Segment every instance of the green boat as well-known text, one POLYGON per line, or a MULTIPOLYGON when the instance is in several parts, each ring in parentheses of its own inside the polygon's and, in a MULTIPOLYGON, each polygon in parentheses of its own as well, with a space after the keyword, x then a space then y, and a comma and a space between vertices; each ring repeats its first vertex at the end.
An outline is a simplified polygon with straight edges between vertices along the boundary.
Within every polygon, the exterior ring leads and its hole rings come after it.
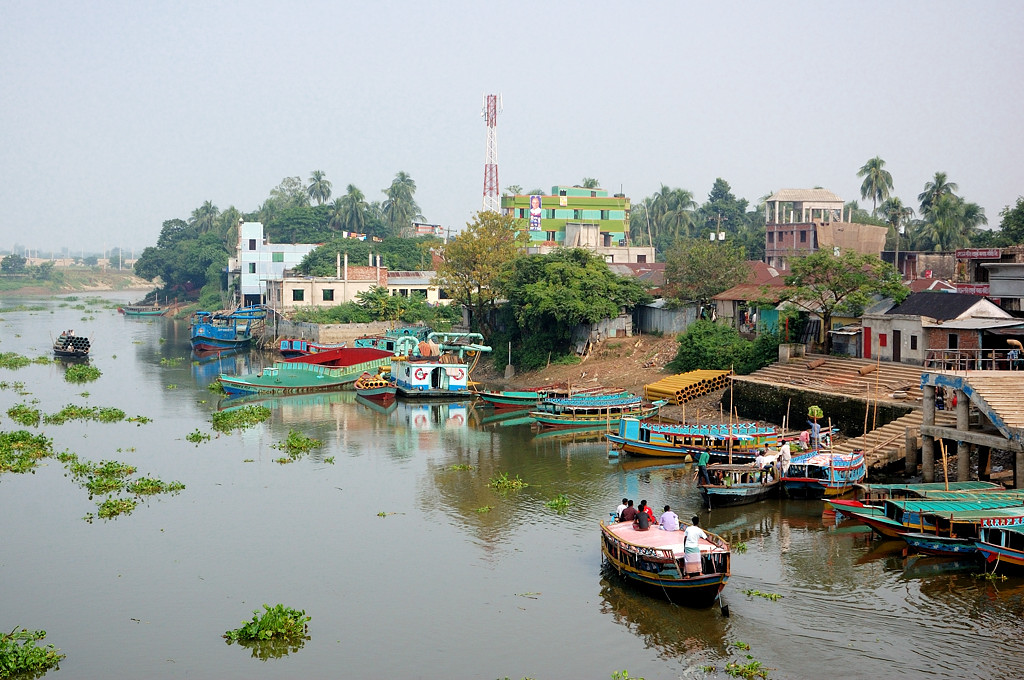
POLYGON ((365 372, 376 373, 381 366, 390 365, 393 356, 392 352, 369 348, 345 348, 279 361, 257 373, 238 376, 222 374, 219 379, 226 392, 230 395, 259 394, 292 394, 343 389, 351 385, 365 372))

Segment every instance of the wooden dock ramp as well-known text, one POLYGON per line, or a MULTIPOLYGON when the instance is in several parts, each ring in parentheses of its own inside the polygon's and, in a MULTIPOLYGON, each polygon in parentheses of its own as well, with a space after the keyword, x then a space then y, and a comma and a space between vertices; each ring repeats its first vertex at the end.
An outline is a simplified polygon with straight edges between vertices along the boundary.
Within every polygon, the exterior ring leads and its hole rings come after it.
MULTIPOLYGON (((834 448, 835 453, 849 453, 858 449, 864 451, 865 463, 869 469, 884 468, 903 460, 906 456, 906 436, 907 428, 911 428, 915 447, 920 447, 920 428, 923 414, 921 410, 916 410, 863 435, 837 443, 834 448)), ((952 411, 938 411, 936 415, 936 424, 955 427, 956 417, 952 411)))

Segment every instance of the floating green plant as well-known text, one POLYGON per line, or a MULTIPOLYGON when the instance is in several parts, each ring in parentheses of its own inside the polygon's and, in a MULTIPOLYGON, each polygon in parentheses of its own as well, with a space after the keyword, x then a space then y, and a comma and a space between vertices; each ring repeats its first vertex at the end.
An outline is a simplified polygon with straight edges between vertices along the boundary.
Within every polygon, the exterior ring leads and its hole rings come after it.
POLYGON ((9 389, 14 391, 19 392, 25 389, 25 383, 21 381, 16 381, 10 382, 4 381, 0 381, 0 390, 5 390, 9 389))
POLYGON ((6 678, 24 674, 28 677, 38 677, 50 668, 57 667, 59 662, 66 656, 51 644, 40 648, 36 643, 44 639, 47 633, 43 630, 30 631, 16 627, 9 633, 0 634, 0 678, 6 678))
POLYGON ((325 457, 324 459, 324 463, 333 465, 335 463, 335 459, 334 455, 329 457, 325 457))
POLYGON ((31 364, 31 360, 27 357, 18 354, 13 352, 0 353, 0 368, 5 368, 14 370, 22 368, 31 364))
POLYGON ((137 505, 135 500, 124 498, 111 498, 105 500, 99 504, 97 515, 101 518, 106 519, 110 519, 123 514, 129 514, 134 510, 137 505))
POLYGON ((67 405, 60 411, 54 414, 50 414, 43 417, 43 422, 47 424, 62 424, 70 420, 95 420, 106 423, 119 422, 125 419, 125 411, 112 407, 95 407, 89 406, 67 405))
POLYGON ((85 488, 92 494, 98 495, 107 494, 112 492, 121 490, 124 483, 122 479, 114 477, 91 477, 84 484, 85 488))
POLYGON ((130 493, 138 495, 152 495, 162 493, 175 493, 185 489, 185 485, 178 481, 168 483, 151 477, 144 477, 132 481, 127 484, 125 488, 130 493))
POLYGON ((52 440, 42 435, 34 435, 24 430, 9 432, 0 432, 0 473, 5 472, 23 473, 31 471, 36 465, 38 460, 52 455, 52 440))
POLYGON ((171 390, 177 389, 177 384, 168 384, 166 387, 166 389, 171 390))
POLYGON ((741 542, 736 544, 731 547, 732 552, 739 553, 743 553, 747 552, 748 548, 747 544, 745 542, 741 542))
POLYGON ((165 357, 160 359, 160 365, 163 366, 174 367, 179 365, 182 360, 182 357, 165 357))
POLYGON ((234 429, 243 429, 254 426, 270 417, 272 411, 265 406, 249 405, 235 410, 212 413, 212 427, 219 432, 228 432, 234 429))
POLYGON ((201 432, 197 427, 193 432, 189 434, 185 437, 188 441, 198 445, 211 439, 211 435, 201 432))
POLYGON ((487 505, 477 508, 476 511, 478 513, 483 513, 490 512, 493 508, 493 506, 485 506, 487 505))
POLYGON ((767 593, 752 589, 748 589, 740 591, 750 596, 755 596, 764 598, 772 601, 776 601, 784 597, 780 594, 774 593, 767 593))
POLYGON ((287 438, 282 442, 272 445, 273 448, 287 452, 290 458, 294 460, 314 449, 324 446, 321 440, 308 437, 295 430, 290 430, 287 438))
POLYGON ((66 382, 81 383, 97 380, 101 375, 101 371, 94 366, 87 364, 73 364, 66 369, 65 376, 66 382))
POLYGON ((7 410, 7 415, 20 424, 26 426, 38 426, 40 422, 41 416, 39 409, 31 407, 26 404, 17 404, 7 410))
POLYGON ((566 512, 571 504, 569 497, 563 493, 551 500, 546 502, 546 506, 557 511, 560 515, 566 512))
POLYGON ((516 478, 510 478, 508 473, 502 472, 498 476, 493 478, 489 481, 488 486, 502 492, 513 490, 519 490, 528 486, 526 482, 520 479, 517 473, 516 478))
POLYGON ((244 622, 240 628, 226 631, 223 636, 229 640, 240 641, 268 640, 278 638, 301 638, 305 636, 311 616, 306 615, 305 610, 297 610, 278 604, 272 607, 264 603, 264 611, 261 615, 259 610, 254 610, 254 615, 251 621, 244 622))
POLYGON ((207 388, 211 392, 222 395, 226 395, 227 393, 220 380, 218 379, 210 383, 207 388))
POLYGON ((645 680, 641 677, 632 678, 626 670, 618 671, 612 674, 612 680, 645 680))
POLYGON ((468 464, 454 464, 449 466, 449 470, 460 471, 473 470, 475 466, 468 464))
POLYGON ((739 649, 746 651, 750 650, 750 644, 740 641, 737 641, 730 644, 739 649))
POLYGON ((747 680, 762 679, 768 678, 768 669, 761 662, 754 660, 748 655, 749 662, 743 664, 736 662, 731 662, 726 665, 725 670, 729 676, 743 678, 747 680))
POLYGON ((143 424, 147 424, 152 422, 152 419, 142 415, 138 415, 127 419, 128 422, 133 422, 140 426, 143 424))

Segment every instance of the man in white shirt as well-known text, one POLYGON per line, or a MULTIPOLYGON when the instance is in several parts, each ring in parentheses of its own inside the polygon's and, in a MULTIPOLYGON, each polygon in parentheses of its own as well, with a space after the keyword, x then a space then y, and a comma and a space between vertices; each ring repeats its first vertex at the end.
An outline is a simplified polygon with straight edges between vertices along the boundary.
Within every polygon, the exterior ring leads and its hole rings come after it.
POLYGON ((661 528, 666 531, 679 531, 679 523, 677 513, 672 512, 669 505, 664 506, 664 511, 659 520, 661 528))
POLYGON ((778 459, 781 469, 781 475, 786 476, 789 468, 791 459, 790 446, 787 440, 780 449, 778 459))
POLYGON ((702 538, 707 539, 707 535, 699 526, 699 516, 692 516, 692 525, 687 527, 684 531, 684 559, 685 571, 687 575, 700 574, 701 570, 699 540, 702 538))

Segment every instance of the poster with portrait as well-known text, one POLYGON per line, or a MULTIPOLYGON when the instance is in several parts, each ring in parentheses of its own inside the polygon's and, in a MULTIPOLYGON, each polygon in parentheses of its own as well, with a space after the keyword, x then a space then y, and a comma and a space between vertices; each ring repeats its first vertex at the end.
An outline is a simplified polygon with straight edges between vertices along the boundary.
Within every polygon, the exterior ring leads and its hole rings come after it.
POLYGON ((541 200, 542 199, 541 195, 530 195, 529 226, 529 231, 541 231, 541 219, 542 215, 541 200))

